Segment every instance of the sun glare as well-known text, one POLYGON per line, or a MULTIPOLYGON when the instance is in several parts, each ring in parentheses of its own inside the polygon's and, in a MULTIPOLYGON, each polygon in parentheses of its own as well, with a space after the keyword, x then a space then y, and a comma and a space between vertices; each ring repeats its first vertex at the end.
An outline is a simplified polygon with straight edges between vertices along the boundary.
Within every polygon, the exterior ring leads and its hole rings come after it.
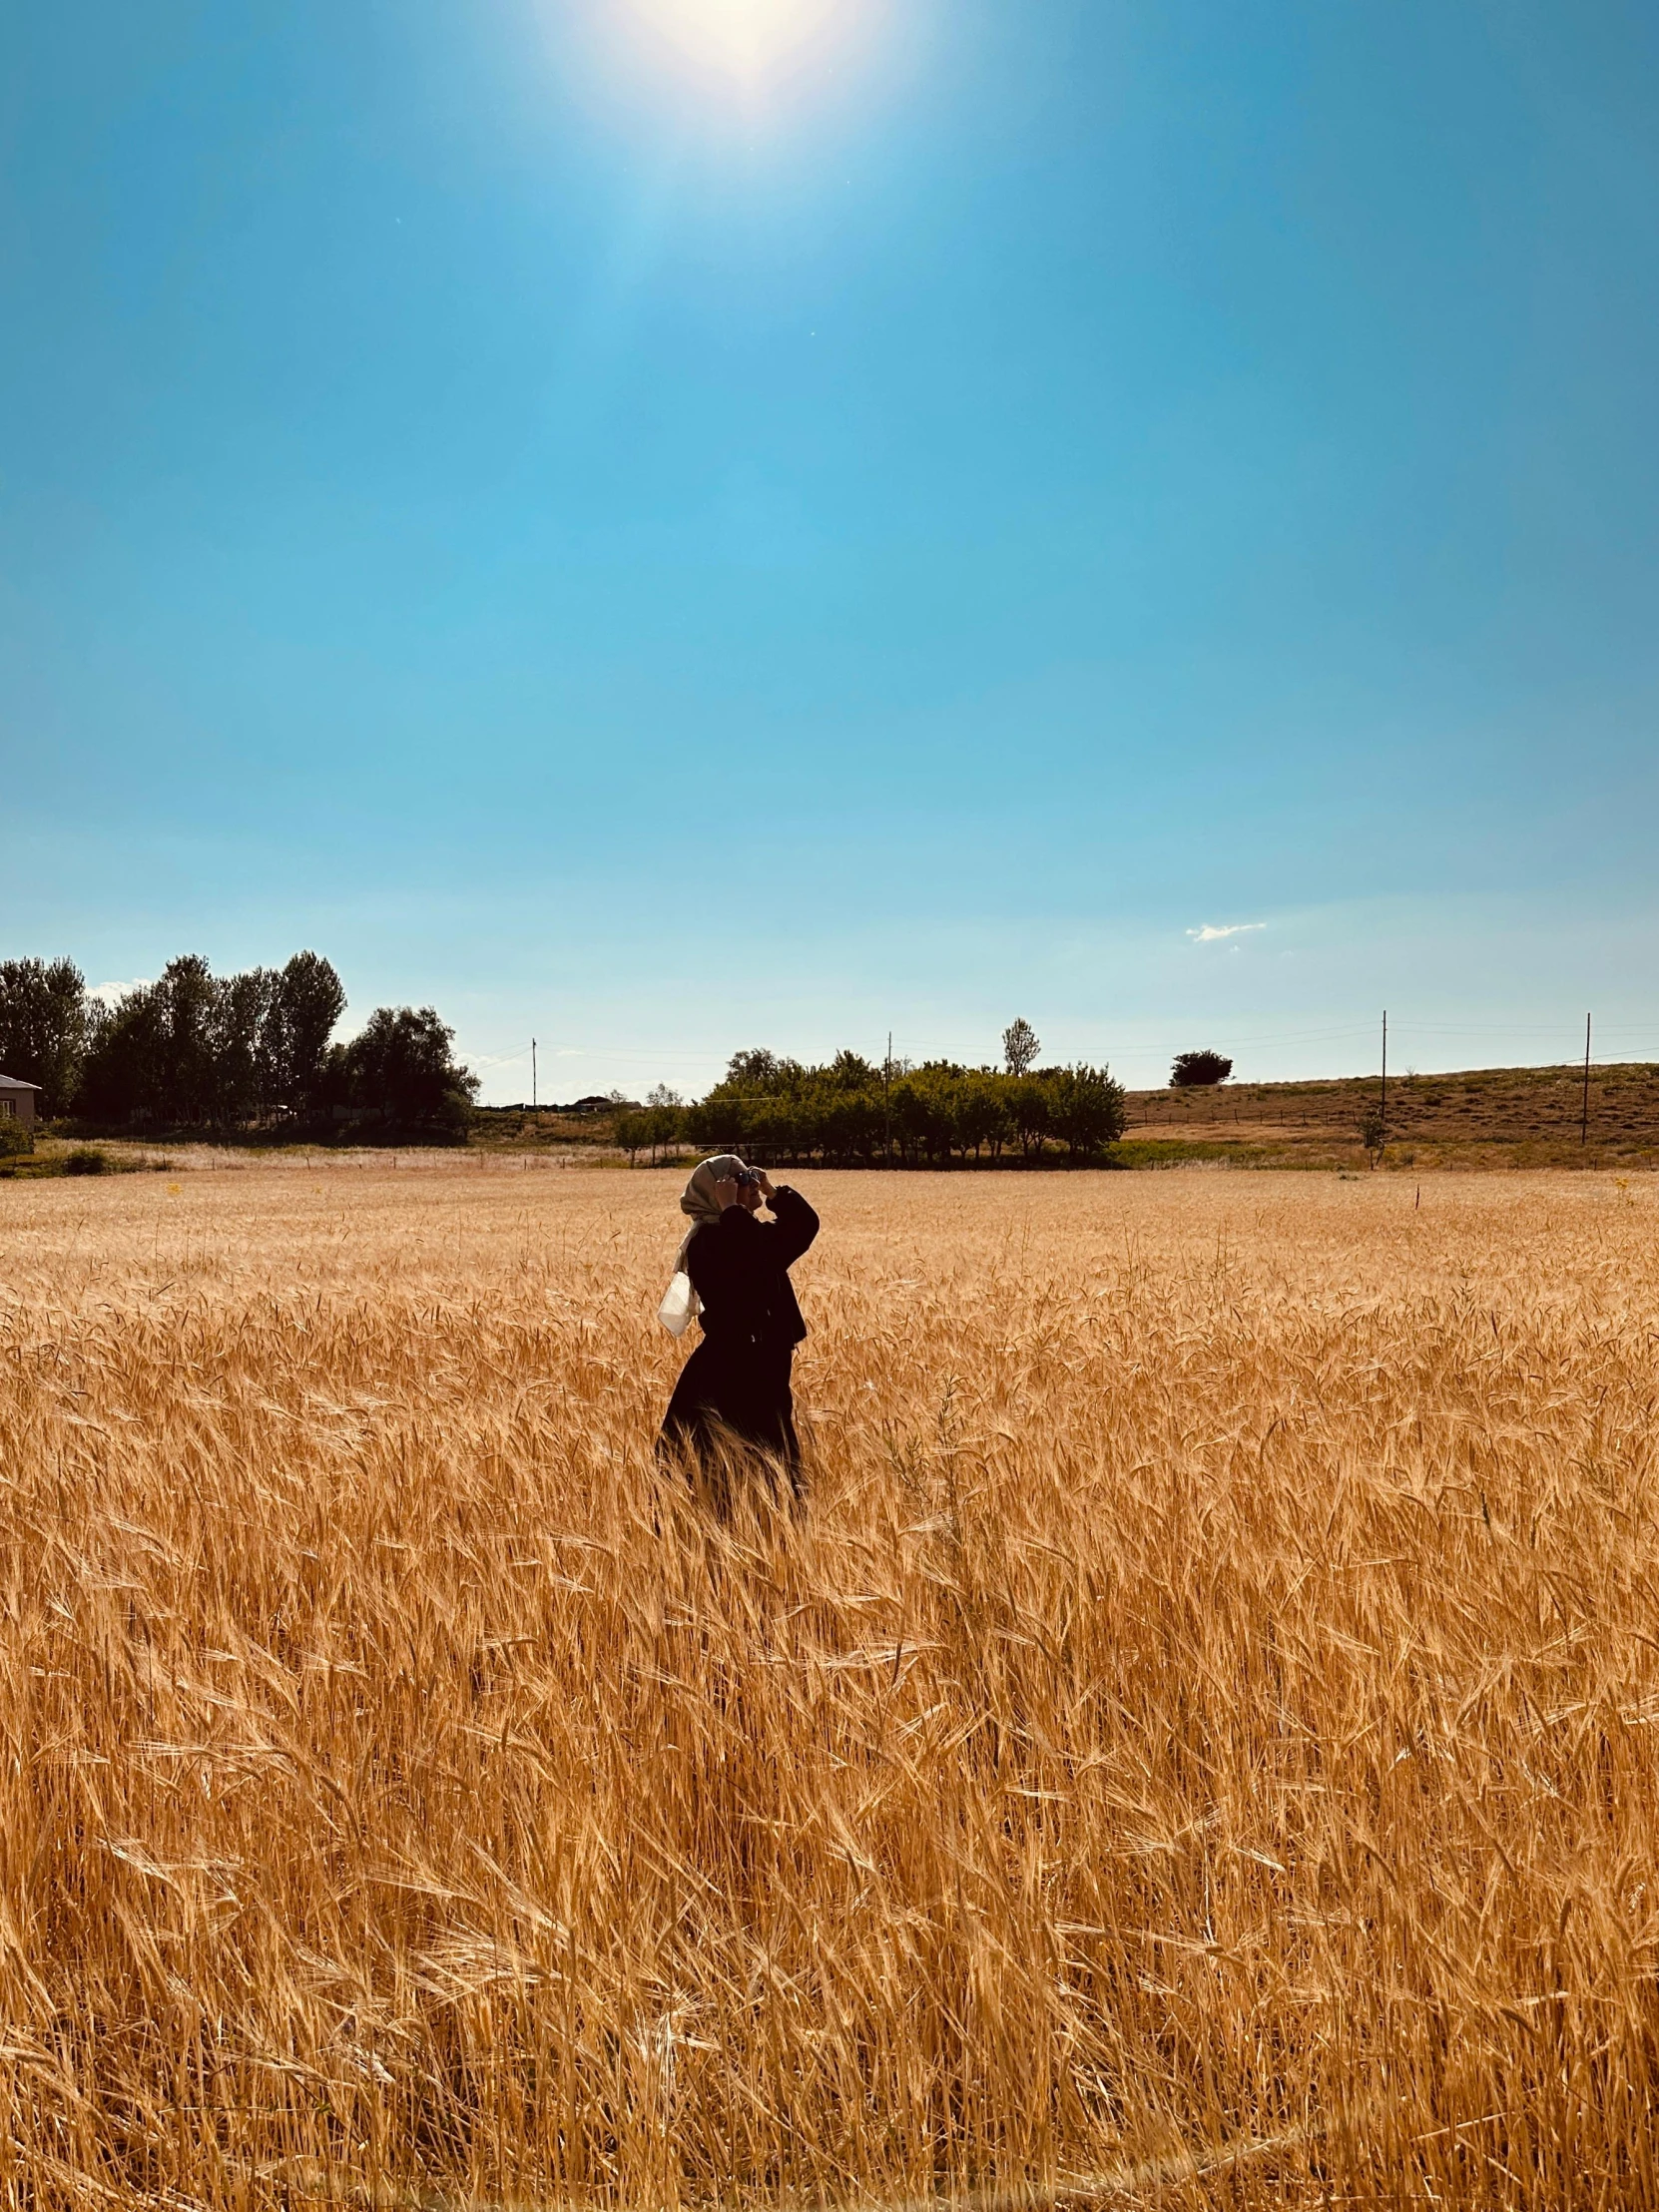
POLYGON ((630 7, 642 33, 661 56, 696 74, 752 90, 823 60, 861 12, 854 0, 630 0, 630 7))

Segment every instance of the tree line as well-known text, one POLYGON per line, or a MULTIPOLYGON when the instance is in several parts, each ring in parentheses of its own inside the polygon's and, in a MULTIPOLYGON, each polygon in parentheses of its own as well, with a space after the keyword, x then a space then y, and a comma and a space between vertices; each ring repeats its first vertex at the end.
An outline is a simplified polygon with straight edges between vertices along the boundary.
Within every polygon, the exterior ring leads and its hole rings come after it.
POLYGON ((225 1131, 349 1124, 369 1133, 457 1139, 465 1135, 478 1079, 452 1058, 453 1032, 432 1008, 378 1007, 356 1037, 337 1043, 332 1036, 346 1008, 345 990, 330 961, 304 950, 281 966, 216 976, 200 954, 172 959, 156 982, 133 986, 111 1004, 88 992, 82 972, 70 958, 0 960, 0 1072, 39 1085, 41 1115, 109 1128, 143 1125, 225 1131))
POLYGON ((1123 1133, 1124 1091, 1104 1066, 1033 1067, 1037 1042, 1022 1022, 1006 1032, 1004 1067, 965 1067, 949 1061, 872 1063, 849 1049, 815 1067, 762 1049, 739 1052, 706 1098, 687 1104, 665 1090, 617 1117, 616 1136, 631 1158, 690 1145, 705 1151, 731 1150, 765 1165, 784 1164, 942 1166, 969 1159, 1037 1161, 1058 1151, 1073 1162, 1096 1156, 1123 1133))

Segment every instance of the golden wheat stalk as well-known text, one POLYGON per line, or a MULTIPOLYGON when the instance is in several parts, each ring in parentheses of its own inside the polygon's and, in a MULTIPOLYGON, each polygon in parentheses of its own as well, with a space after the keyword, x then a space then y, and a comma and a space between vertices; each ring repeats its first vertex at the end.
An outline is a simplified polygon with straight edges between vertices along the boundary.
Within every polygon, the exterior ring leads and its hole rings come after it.
POLYGON ((442 1168, 307 1175, 293 1168, 5 1187, 0 1228, 0 2190, 10 2205, 281 2206, 305 2198, 440 2205, 882 2207, 1440 2201, 1542 2206, 1658 2203, 1649 2117, 1659 2036, 1659 1702, 1651 1200, 1596 1177, 1394 1185, 1260 1177, 823 1178, 826 1235, 799 1272, 813 1332, 799 1370, 816 1485, 804 1525, 759 1508, 717 1526, 650 1459, 678 1351, 651 1323, 676 1227, 657 1178, 442 1168))

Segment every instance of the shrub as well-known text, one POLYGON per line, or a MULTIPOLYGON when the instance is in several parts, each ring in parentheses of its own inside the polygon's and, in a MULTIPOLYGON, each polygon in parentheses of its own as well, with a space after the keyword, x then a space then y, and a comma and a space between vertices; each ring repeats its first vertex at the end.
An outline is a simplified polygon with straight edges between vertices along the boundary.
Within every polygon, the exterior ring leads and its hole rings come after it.
POLYGON ((100 1175, 111 1171, 111 1162, 106 1154, 94 1147, 78 1147, 68 1154, 63 1163, 63 1173, 71 1176, 100 1175))
POLYGON ((11 1158, 29 1154, 33 1149, 33 1138, 30 1128, 8 1117, 0 1120, 0 1158, 11 1158))

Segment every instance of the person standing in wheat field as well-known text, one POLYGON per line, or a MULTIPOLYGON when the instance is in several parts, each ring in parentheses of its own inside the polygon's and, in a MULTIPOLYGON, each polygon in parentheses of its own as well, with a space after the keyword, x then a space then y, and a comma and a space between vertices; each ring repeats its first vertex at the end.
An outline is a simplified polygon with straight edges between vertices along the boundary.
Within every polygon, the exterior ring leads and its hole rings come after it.
POLYGON ((677 1335, 696 1317, 704 1335, 680 1376, 663 1420, 659 1450, 705 1481, 722 1511, 730 1504, 729 1478, 738 1469, 754 1470, 775 1493, 780 1469, 794 1502, 803 1496, 801 1449, 794 1418, 792 1370, 795 1348, 808 1334, 788 1272, 819 1234, 819 1217, 805 1198, 728 1153, 700 1162, 685 1188, 680 1207, 693 1223, 680 1249, 676 1278, 662 1309, 662 1319, 677 1335), (774 1219, 758 1218, 765 1207, 774 1219))

